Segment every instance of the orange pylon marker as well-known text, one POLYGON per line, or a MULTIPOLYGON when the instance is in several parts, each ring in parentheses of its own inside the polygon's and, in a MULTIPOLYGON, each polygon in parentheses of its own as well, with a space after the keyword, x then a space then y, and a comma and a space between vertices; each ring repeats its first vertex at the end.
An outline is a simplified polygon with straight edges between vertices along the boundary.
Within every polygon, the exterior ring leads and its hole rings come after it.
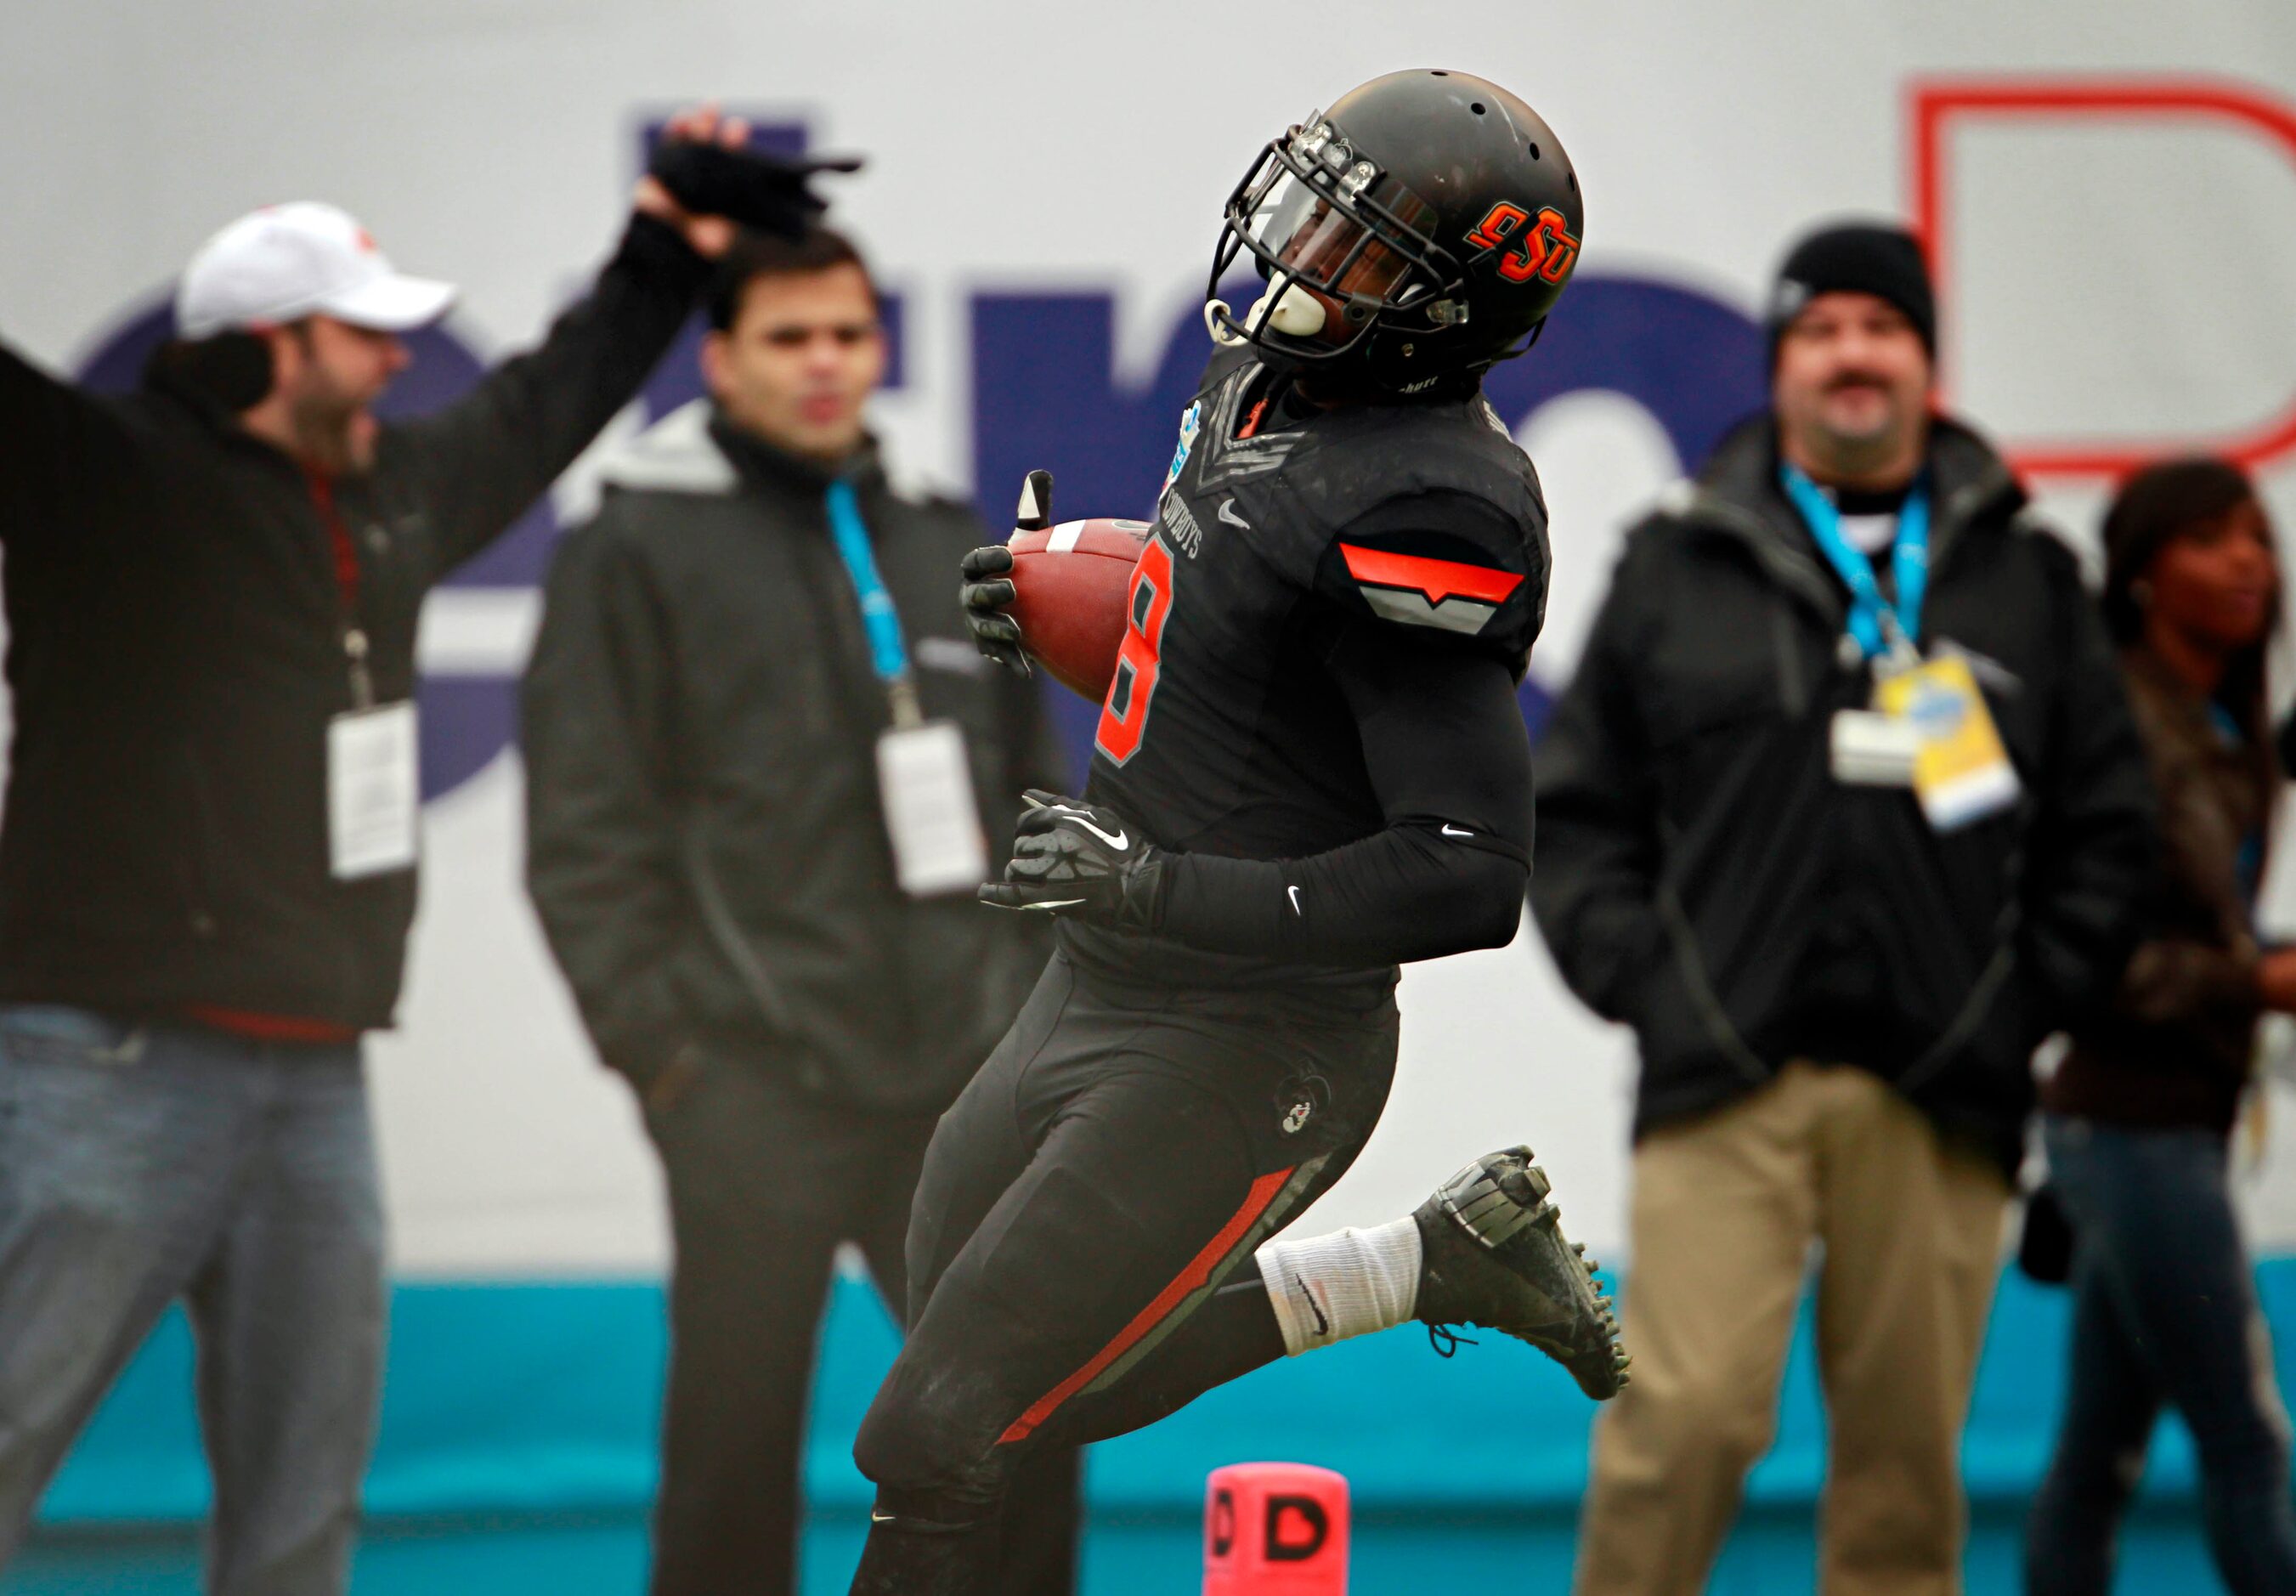
POLYGON ((1348 1584, 1349 1491, 1343 1475, 1315 1466, 1286 1463, 1245 1463, 1216 1469, 1208 1478, 1204 1596, 1344 1596, 1348 1584))

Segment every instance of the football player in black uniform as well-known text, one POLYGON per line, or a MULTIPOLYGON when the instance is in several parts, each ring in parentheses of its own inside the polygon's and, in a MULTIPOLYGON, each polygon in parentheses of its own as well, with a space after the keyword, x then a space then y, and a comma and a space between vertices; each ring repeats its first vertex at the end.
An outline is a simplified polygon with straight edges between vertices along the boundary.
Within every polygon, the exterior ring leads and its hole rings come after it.
MULTIPOLYGON (((1268 287, 1249 313, 1206 304, 1218 353, 1192 406, 1130 592, 1129 626, 1100 720, 1085 799, 1035 794, 1004 881, 981 889, 989 903, 1059 917, 1059 949, 1016 1024, 936 1131, 912 1213, 910 1333, 860 1432, 855 1456, 880 1491, 855 1591, 913 1596, 980 1590, 1004 1484, 1023 1448, 1120 1434, 1275 1357, 1406 1321, 1484 1324, 1551 1353, 1598 1399, 1625 1381, 1614 1319, 1587 1261, 1561 1235, 1545 1178, 1521 1148, 1480 1158, 1394 1224, 1302 1240, 1272 1237, 1345 1172, 1380 1117, 1397 1057, 1396 965, 1509 942, 1519 926, 1531 847, 1533 781, 1516 690, 1542 618, 1548 571, 1546 511, 1534 469, 1480 394, 1480 373, 1532 340, 1576 262, 1582 214, 1576 174, 1553 131, 1520 98, 1476 77, 1422 70, 1376 78, 1269 144, 1230 198, 1211 284, 1247 250, 1268 287)), ((983 650, 1023 668, 1005 549, 968 558, 966 599, 983 650)))

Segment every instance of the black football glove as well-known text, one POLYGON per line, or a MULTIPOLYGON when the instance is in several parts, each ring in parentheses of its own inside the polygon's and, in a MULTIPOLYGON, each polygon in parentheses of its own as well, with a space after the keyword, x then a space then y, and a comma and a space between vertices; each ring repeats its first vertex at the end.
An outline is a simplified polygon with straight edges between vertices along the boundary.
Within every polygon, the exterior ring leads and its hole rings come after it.
POLYGON ((1011 549, 1001 545, 979 547, 964 556, 959 568, 964 580, 959 592, 965 624, 979 651, 988 658, 1026 677, 1033 669, 1024 647, 1020 626, 1003 608, 1015 597, 1015 587, 1008 576, 1014 567, 1011 549))
POLYGON ((820 172, 848 173, 859 169, 862 161, 856 157, 792 160, 751 150, 737 150, 688 138, 664 138, 654 143, 647 170, 684 210, 696 216, 719 216, 746 226, 795 240, 826 210, 826 203, 811 191, 808 181, 820 172))
MULTIPOLYGON (((1018 622, 1003 610, 1015 596, 1015 588, 1009 577, 1015 564, 1009 547, 991 546, 972 550, 961 563, 960 600, 968 629, 979 651, 996 662, 1028 677, 1033 671, 1018 622)), ((1027 473, 1015 514, 1015 531, 1038 531, 1051 525, 1052 474, 1039 469, 1027 473)))
POLYGON ((1166 884, 1165 851, 1150 844, 1137 830, 1108 808, 1032 789, 1024 795, 1030 807, 1021 817, 1013 854, 1003 882, 985 884, 977 890, 980 901, 996 907, 1062 916, 1132 929, 1152 930, 1160 919, 1166 884))

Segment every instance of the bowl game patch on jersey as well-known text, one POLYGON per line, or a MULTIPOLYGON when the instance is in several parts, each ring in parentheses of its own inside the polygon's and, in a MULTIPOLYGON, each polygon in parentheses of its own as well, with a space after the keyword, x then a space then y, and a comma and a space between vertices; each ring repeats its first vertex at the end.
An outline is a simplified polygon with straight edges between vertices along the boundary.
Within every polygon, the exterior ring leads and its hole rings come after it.
POLYGON ((1182 416, 1175 453, 1168 468, 1162 491, 1168 490, 1184 470, 1201 426, 1202 402, 1199 399, 1191 404, 1182 416))

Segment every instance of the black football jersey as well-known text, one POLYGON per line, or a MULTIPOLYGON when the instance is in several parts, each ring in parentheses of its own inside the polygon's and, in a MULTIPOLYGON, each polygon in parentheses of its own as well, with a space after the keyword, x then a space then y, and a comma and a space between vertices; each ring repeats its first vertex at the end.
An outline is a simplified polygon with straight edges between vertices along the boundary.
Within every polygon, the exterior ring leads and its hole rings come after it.
MULTIPOLYGON (((1386 824, 1349 706, 1323 663, 1348 627, 1383 627, 1432 649, 1471 650, 1504 659, 1520 676, 1543 619, 1549 566, 1546 508, 1533 465, 1480 396, 1320 411, 1286 402, 1287 382, 1242 350, 1218 355, 1185 414, 1150 539, 1132 579, 1128 633, 1096 730, 1087 797, 1111 807, 1161 847, 1266 860, 1309 857, 1373 835, 1386 824)), ((1382 998, 1394 972, 1326 969, 1189 947, 1172 939, 1062 922, 1062 943, 1086 967, 1165 986, 1365 988, 1382 998)))

